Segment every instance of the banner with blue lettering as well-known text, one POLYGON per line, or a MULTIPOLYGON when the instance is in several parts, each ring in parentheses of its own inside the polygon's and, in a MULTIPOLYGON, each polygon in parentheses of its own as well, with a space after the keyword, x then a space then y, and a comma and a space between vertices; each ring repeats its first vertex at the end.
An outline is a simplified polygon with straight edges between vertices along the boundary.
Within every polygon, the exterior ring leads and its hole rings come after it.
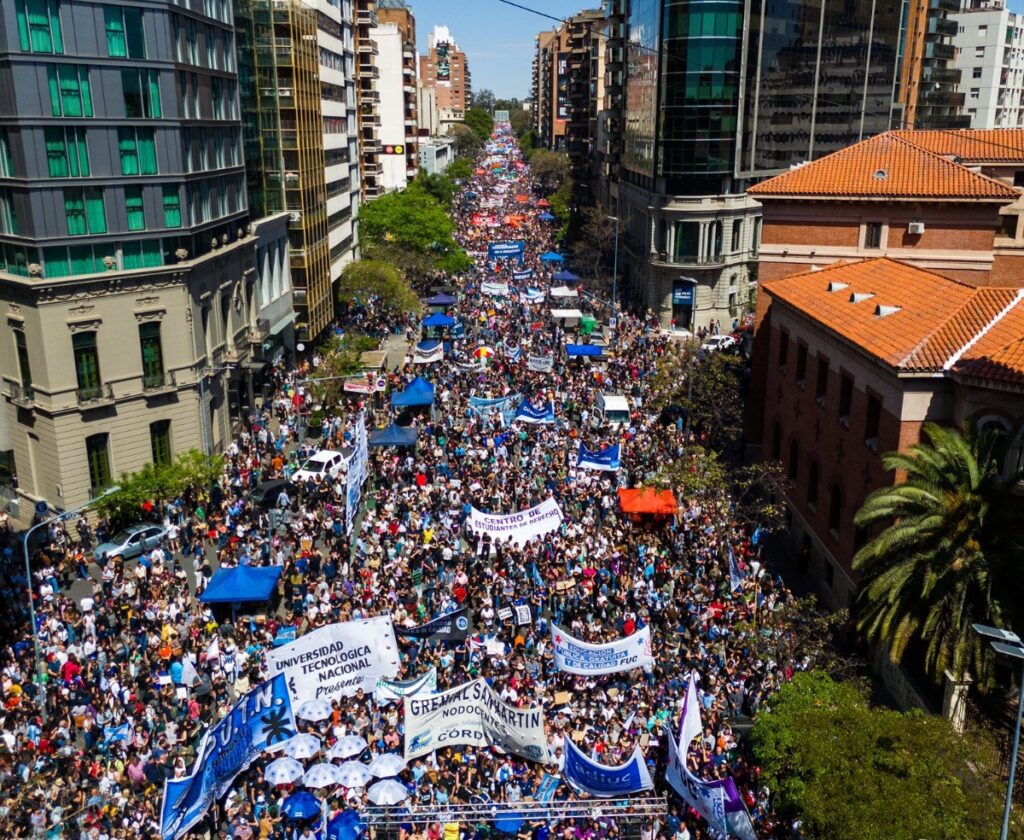
POLYGON ((239 773, 243 772, 265 749, 281 744, 296 734, 296 725, 284 675, 280 674, 248 692, 217 724, 207 731, 200 745, 192 774, 182 779, 166 782, 161 813, 161 840, 177 840, 202 819, 211 805, 226 793, 239 773))
POLYGON ((626 638, 603 644, 586 643, 571 636, 563 629, 552 623, 552 638, 554 649, 554 660, 557 669, 567 673, 586 675, 610 674, 654 665, 651 645, 650 626, 645 626, 626 638))
POLYGON ((576 466, 580 468, 602 471, 617 471, 620 467, 620 445, 618 444, 596 451, 589 450, 581 441, 579 445, 576 466))
POLYGON ((514 280, 520 280, 531 279, 534 273, 532 269, 525 269, 527 270, 514 271, 512 275, 514 280))
POLYGON ((637 745, 628 763, 616 766, 609 766, 601 764, 587 757, 567 738, 565 742, 565 761, 563 772, 564 779, 578 790, 596 797, 616 797, 652 789, 653 783, 641 750, 637 745))
POLYGON ((534 304, 543 302, 545 298, 545 293, 541 290, 529 287, 525 291, 521 291, 520 296, 521 302, 529 304, 534 304))
POLYGON ((520 398, 518 393, 500 398, 492 398, 470 397, 470 409, 484 418, 496 413, 500 414, 504 423, 508 425, 514 417, 517 404, 520 398))
POLYGON ((515 416, 515 421, 531 424, 546 424, 555 423, 553 403, 549 401, 539 407, 534 407, 528 399, 524 399, 519 408, 515 416))
POLYGON ((488 244, 488 260, 515 258, 518 260, 521 265, 524 261, 525 245, 525 240, 505 240, 492 242, 488 244))

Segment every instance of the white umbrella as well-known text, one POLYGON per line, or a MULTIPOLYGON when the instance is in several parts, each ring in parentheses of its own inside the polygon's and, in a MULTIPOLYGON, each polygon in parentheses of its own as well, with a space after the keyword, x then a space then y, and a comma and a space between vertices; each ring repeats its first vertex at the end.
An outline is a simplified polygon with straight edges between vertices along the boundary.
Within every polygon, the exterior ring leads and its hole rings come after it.
POLYGON ((373 776, 367 766, 357 761, 348 761, 339 766, 340 784, 347 788, 352 788, 363 787, 373 776))
POLYGON ((308 788, 323 788, 340 784, 340 769, 331 763, 318 763, 309 768, 303 777, 303 785, 308 788))
POLYGON ((293 782, 303 775, 303 768, 300 762, 290 757, 281 757, 268 764, 264 772, 264 780, 273 785, 288 784, 293 782))
POLYGON ((301 733, 294 736, 287 741, 282 749, 284 754, 295 759, 306 759, 311 758, 319 752, 321 747, 320 741, 316 736, 305 733, 301 733))
POLYGON ((404 785, 392 779, 387 779, 376 783, 367 789, 367 796, 370 802, 377 805, 396 805, 408 798, 408 791, 404 785))
POLYGON ((312 722, 316 722, 325 720, 331 716, 332 708, 330 704, 326 701, 318 699, 310 699, 299 705, 295 711, 295 716, 312 722))
POLYGON ((368 767, 369 772, 376 777, 381 778, 396 776, 404 770, 406 766, 405 760, 400 756, 394 753, 387 753, 376 756, 371 762, 368 767))
POLYGON ((332 748, 330 757, 335 758, 350 758, 359 755, 367 746, 367 741, 363 738, 357 735, 348 735, 341 738, 332 748))

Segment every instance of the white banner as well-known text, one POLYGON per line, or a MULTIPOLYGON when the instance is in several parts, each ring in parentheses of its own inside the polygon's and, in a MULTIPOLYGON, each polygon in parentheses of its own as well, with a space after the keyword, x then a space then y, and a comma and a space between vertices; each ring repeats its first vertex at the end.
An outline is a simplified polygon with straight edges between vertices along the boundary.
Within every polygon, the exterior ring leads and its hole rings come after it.
POLYGON ((444 357, 444 347, 442 343, 438 343, 436 346, 429 350, 425 351, 417 347, 414 354, 413 361, 414 364, 431 364, 437 362, 442 361, 444 357))
POLYGON ((292 701, 297 704, 312 699, 330 700, 354 695, 360 687, 368 694, 373 691, 379 678, 394 678, 399 672, 398 651, 390 615, 334 624, 313 631, 284 646, 266 652, 271 676, 284 672, 292 701))
POLYGON ((449 746, 493 746, 539 763, 547 763, 547 750, 542 707, 514 708, 505 704, 483 679, 478 679, 459 687, 430 697, 410 697, 405 702, 405 759, 410 760, 449 746))
POLYGON ((346 508, 345 512, 346 534, 351 535, 361 500, 362 487, 368 473, 368 440, 365 422, 365 412, 361 411, 357 420, 354 451, 349 463, 346 484, 346 508))
POLYGON ((548 499, 534 507, 514 514, 488 514, 471 507, 469 525, 476 534, 488 533, 499 539, 510 538, 515 545, 523 545, 532 538, 552 532, 559 527, 563 519, 563 514, 556 500, 548 499))
POLYGON ((654 665, 649 627, 642 628, 626 638, 603 644, 593 644, 581 641, 571 636, 563 629, 553 624, 552 631, 555 664, 558 670, 572 674, 591 675, 610 674, 654 665))
POLYGON ((685 765, 685 752, 678 747, 670 726, 666 725, 664 730, 669 746, 669 756, 665 774, 666 781, 685 801, 705 819, 713 831, 720 837, 728 837, 728 829, 725 808, 725 795, 722 787, 703 782, 695 777, 685 765))
POLYGON ((437 690, 437 672, 435 667, 431 667, 427 672, 414 679, 402 681, 379 679, 376 684, 374 691, 375 702, 379 705, 385 705, 405 697, 418 696, 427 696, 435 694, 437 690))

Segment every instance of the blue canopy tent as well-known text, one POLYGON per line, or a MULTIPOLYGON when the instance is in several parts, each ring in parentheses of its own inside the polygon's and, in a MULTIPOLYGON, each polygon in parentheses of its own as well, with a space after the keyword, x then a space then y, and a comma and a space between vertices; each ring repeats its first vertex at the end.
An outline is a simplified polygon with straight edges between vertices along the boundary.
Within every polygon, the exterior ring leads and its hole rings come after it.
POLYGON ((452 327, 455 323, 455 319, 449 316, 439 312, 435 312, 422 321, 424 327, 437 327, 441 328, 452 327))
POLYGON ((538 220, 545 222, 551 222, 556 220, 556 217, 548 211, 542 211, 538 216, 538 220))
POLYGON ((416 377, 403 391, 392 393, 391 402, 393 407, 416 407, 432 405, 434 400, 434 385, 420 377, 416 377))
POLYGON ((403 428, 392 422, 390 426, 376 431, 368 438, 368 447, 384 447, 388 446, 401 447, 415 447, 418 435, 418 431, 414 428, 403 428))
POLYGON ((567 355, 571 357, 583 357, 588 356, 592 357, 602 355, 602 348, 596 345, 566 344, 565 347, 567 355))
POLYGON ((205 590, 200 596, 200 602, 209 603, 264 602, 269 600, 275 589, 283 567, 279 566, 262 567, 240 566, 235 568, 221 568, 214 574, 205 590))
POLYGON ((454 296, 443 293, 438 293, 426 301, 427 305, 432 306, 449 306, 456 303, 456 299, 454 296))
POLYGON ((553 275, 553 280, 560 282, 579 282, 579 276, 567 270, 563 269, 553 275))
POLYGON ((558 253, 549 251, 542 254, 540 258, 542 262, 555 262, 560 263, 564 262, 564 257, 558 253))

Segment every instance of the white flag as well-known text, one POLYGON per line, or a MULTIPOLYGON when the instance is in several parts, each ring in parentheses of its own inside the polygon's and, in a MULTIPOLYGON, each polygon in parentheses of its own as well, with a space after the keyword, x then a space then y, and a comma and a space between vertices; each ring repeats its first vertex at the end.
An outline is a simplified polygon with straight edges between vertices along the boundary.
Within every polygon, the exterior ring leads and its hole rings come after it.
POLYGON ((187 655, 182 657, 182 681, 185 686, 190 688, 200 681, 200 677, 193 664, 190 657, 187 655))

